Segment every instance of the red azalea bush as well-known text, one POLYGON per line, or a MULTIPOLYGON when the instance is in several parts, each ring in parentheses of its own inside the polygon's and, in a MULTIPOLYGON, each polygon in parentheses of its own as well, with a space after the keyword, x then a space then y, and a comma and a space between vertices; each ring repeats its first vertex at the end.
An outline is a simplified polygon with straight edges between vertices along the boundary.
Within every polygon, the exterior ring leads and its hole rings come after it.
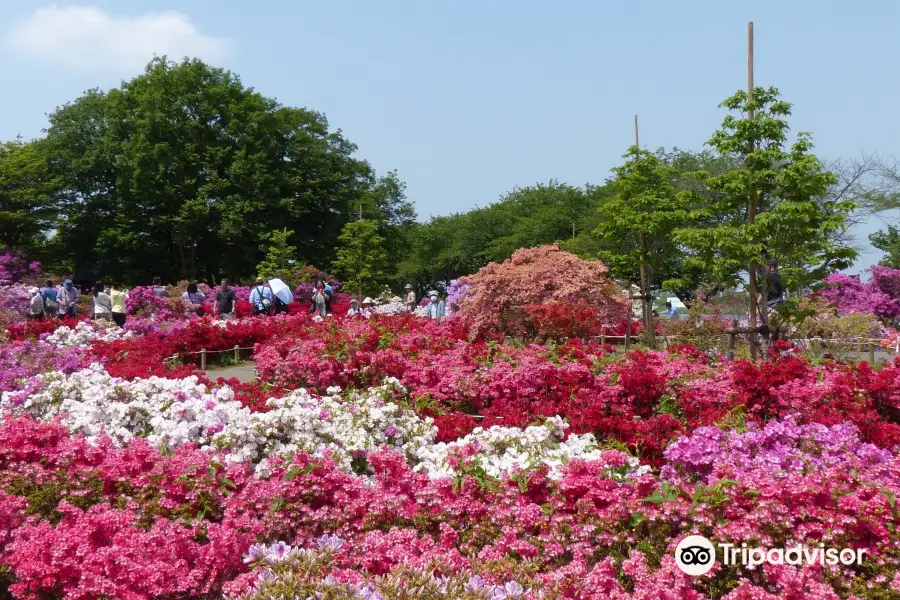
POLYGON ((825 364, 817 367, 795 356, 779 356, 757 365, 747 362, 711 362, 710 356, 689 345, 674 346, 668 354, 635 352, 612 362, 596 343, 585 345, 569 339, 562 347, 467 342, 467 331, 459 322, 436 323, 408 316, 305 324, 291 331, 289 339, 277 337, 256 349, 257 367, 263 380, 285 388, 305 387, 323 394, 331 386, 362 388, 379 383, 386 377, 397 377, 408 389, 419 410, 436 418, 442 440, 467 434, 476 426, 525 426, 542 417, 558 415, 568 418, 574 433, 590 432, 634 447, 649 463, 657 463, 667 442, 685 430, 722 421, 738 409, 749 418, 763 420, 800 412, 807 421, 829 423, 851 420, 860 427, 866 440, 888 448, 900 443, 898 417, 890 411, 900 408, 900 369, 894 364, 875 373, 866 365, 825 364))
POLYGON ((530 304, 525 307, 527 314, 525 321, 525 330, 533 333, 533 337, 548 340, 563 341, 569 338, 586 338, 600 335, 603 331, 604 322, 600 312, 583 300, 579 300, 573 303, 556 301, 543 304, 530 304))
POLYGON ((74 318, 67 316, 62 319, 57 319, 47 318, 39 320, 30 320, 20 323, 12 323, 7 326, 7 330, 8 340, 13 341, 32 339, 40 339, 41 335, 52 333, 58 328, 62 326, 73 328, 81 321, 87 321, 90 319, 82 318, 74 318))
POLYGON ((470 285, 459 306, 459 316, 470 325, 473 337, 482 338, 490 333, 500 333, 506 335, 522 335, 525 331, 529 305, 541 305, 551 303, 584 303, 591 306, 603 323, 616 323, 629 312, 630 303, 622 290, 607 276, 608 270, 601 262, 580 259, 576 255, 560 250, 557 245, 518 250, 504 263, 491 263, 472 276, 461 278, 459 282, 470 285))

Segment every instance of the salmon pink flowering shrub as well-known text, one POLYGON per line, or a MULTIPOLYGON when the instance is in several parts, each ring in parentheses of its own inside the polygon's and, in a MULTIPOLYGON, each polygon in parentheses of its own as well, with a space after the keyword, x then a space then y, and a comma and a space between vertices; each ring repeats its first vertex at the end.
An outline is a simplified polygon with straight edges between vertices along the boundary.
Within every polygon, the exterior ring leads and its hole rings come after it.
POLYGON ((561 250, 555 245, 518 250, 504 263, 490 263, 475 274, 458 280, 463 284, 469 284, 468 289, 459 305, 459 315, 470 325, 473 337, 480 338, 492 333, 507 335, 521 335, 526 332, 527 306, 556 302, 584 302, 593 308, 604 323, 616 323, 629 312, 630 303, 621 288, 607 276, 609 271, 601 262, 581 259, 575 255, 561 250))

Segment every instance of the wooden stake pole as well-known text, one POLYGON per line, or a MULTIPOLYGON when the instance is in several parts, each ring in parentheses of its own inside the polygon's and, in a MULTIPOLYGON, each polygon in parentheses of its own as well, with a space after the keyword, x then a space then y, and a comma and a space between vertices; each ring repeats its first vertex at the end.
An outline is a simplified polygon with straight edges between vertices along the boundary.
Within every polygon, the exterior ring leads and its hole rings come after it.
MULTIPOLYGON (((758 337, 756 332, 758 304, 755 257, 753 257, 748 267, 750 302, 749 308, 750 348, 751 358, 757 358, 757 343, 758 337)), ((754 47, 753 22, 748 22, 748 102, 749 106, 747 117, 751 122, 754 118, 754 111, 752 107, 754 82, 754 47)), ((755 193, 751 190, 748 206, 748 224, 752 225, 755 220, 757 205, 757 199, 755 193)), ((748 149, 749 155, 754 152, 754 144, 752 138, 748 149)))
MULTIPOLYGON (((647 271, 647 247, 645 233, 641 232, 639 235, 640 253, 640 288, 643 323, 645 330, 644 336, 647 343, 651 348, 655 347, 655 338, 653 326, 652 311, 649 295, 649 277, 647 271)), ((634 116, 635 149, 640 149, 639 139, 638 116, 634 116)))

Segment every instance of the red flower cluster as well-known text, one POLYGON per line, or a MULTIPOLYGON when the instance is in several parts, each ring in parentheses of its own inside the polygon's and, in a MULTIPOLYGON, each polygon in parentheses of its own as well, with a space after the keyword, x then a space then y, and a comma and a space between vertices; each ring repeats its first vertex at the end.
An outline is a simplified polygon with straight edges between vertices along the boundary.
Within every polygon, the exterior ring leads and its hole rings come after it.
POLYGON ((62 326, 66 326, 73 329, 79 321, 89 321, 87 318, 78 319, 67 316, 62 319, 51 319, 47 318, 39 320, 30 320, 19 323, 10 323, 7 328, 8 339, 11 341, 17 341, 29 339, 39 339, 42 334, 48 333, 52 333, 58 328, 62 326))

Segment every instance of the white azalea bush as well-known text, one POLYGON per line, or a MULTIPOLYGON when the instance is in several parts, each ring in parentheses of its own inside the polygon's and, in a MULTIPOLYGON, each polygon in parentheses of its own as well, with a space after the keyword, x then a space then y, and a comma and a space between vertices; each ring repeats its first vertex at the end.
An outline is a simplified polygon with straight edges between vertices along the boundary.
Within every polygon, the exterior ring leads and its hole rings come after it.
POLYGON ((42 338, 42 343, 62 348, 74 347, 83 348, 88 348, 93 341, 114 341, 122 339, 131 339, 134 334, 130 331, 124 331, 112 322, 102 321, 85 322, 81 321, 73 328, 66 326, 59 327, 53 332, 42 338))
MULTIPOLYGON (((523 430, 519 428, 495 426, 487 429, 475 428, 471 434, 449 443, 435 443, 416 450, 416 464, 414 470, 427 473, 431 478, 454 477, 461 459, 479 465, 486 475, 496 478, 544 465, 549 468, 549 477, 559 479, 563 467, 573 460, 593 461, 609 458, 610 452, 601 448, 592 434, 574 435, 565 438, 565 430, 570 426, 559 416, 548 418, 544 425, 530 426, 523 430)), ((617 465, 610 465, 609 474, 615 478, 643 474, 649 471, 649 467, 640 467, 638 459, 615 451, 617 465)))
POLYGON ((226 462, 249 462, 257 464, 257 473, 267 474, 267 459, 276 456, 288 459, 301 450, 319 455, 329 450, 346 470, 364 470, 366 453, 387 445, 411 457, 418 448, 433 441, 436 430, 430 420, 422 420, 412 412, 386 400, 396 391, 393 382, 358 393, 317 397, 301 389, 284 398, 267 400, 271 410, 265 413, 252 412, 234 399, 233 391, 227 387, 210 390, 194 377, 179 379, 150 378, 128 381, 110 376, 99 365, 68 375, 57 373, 42 375, 35 391, 29 394, 4 392, 0 400, 0 410, 15 415, 28 414, 45 422, 57 419, 73 433, 83 434, 91 441, 105 434, 121 445, 138 436, 147 438, 153 445, 171 450, 185 443, 195 443, 205 449, 222 450, 226 462))

